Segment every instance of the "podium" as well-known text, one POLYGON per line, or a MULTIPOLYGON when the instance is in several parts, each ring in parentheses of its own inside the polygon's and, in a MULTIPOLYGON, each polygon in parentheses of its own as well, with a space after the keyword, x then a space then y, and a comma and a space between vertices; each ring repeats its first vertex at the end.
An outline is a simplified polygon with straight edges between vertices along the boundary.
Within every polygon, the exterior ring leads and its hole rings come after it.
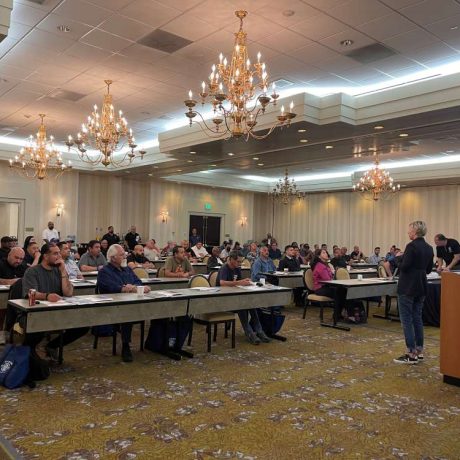
POLYGON ((460 386, 460 287, 460 273, 448 272, 443 272, 441 276, 441 328, 440 333, 440 370, 443 375, 443 381, 446 383, 460 386))

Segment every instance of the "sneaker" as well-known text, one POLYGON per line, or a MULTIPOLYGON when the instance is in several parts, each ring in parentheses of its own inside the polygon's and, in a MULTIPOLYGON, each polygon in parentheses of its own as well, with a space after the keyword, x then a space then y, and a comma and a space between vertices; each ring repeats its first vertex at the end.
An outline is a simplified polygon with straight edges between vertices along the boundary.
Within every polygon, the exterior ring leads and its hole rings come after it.
POLYGON ((133 356, 129 345, 127 344, 123 344, 121 354, 123 363, 124 362, 132 362, 133 360, 133 356))
POLYGON ((407 354, 406 354, 394 359, 393 358, 393 362, 403 364, 407 364, 411 365, 419 363, 418 362, 418 358, 416 357, 414 358, 407 354))
POLYGON ((417 353, 417 357, 418 361, 422 361, 424 360, 424 356, 423 353, 419 353, 418 355, 417 353))
POLYGON ((251 344, 258 345, 262 342, 261 341, 257 335, 253 332, 252 332, 248 334, 247 337, 248 340, 251 344))
POLYGON ((261 331, 256 333, 257 337, 259 338, 261 342, 268 343, 271 341, 269 337, 266 335, 264 331, 261 331))
POLYGON ((56 363, 59 359, 59 353, 57 348, 53 348, 48 346, 45 347, 46 355, 46 356, 50 358, 52 361, 56 361, 56 363))

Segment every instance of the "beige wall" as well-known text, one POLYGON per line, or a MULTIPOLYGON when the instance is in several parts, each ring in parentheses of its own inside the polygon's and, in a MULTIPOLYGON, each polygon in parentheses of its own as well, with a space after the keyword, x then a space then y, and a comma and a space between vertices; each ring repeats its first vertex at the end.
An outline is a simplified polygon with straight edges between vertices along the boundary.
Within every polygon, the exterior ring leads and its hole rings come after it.
MULTIPOLYGON (((274 235, 282 245, 292 242, 327 243, 330 248, 333 244, 344 245, 350 248, 357 243, 366 254, 373 251, 374 246, 380 246, 386 251, 393 243, 404 248, 408 241, 407 234, 407 227, 410 222, 416 220, 425 220, 428 227, 427 241, 432 244, 435 233, 443 233, 456 239, 460 238, 460 186, 423 187, 404 190, 386 200, 376 202, 364 200, 360 194, 351 192, 312 194, 302 201, 287 206, 280 204, 275 205, 275 216, 274 235)), ((256 238, 260 239, 271 227, 272 214, 271 209, 271 202, 267 195, 259 195, 255 200, 254 214, 260 219, 255 228, 256 238)))

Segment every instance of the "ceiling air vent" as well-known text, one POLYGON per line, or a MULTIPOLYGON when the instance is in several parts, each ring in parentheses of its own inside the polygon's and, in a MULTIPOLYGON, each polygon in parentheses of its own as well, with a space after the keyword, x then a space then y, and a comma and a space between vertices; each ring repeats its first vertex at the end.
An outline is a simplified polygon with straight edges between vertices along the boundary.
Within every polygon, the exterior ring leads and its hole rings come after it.
POLYGON ((397 53, 391 49, 379 43, 375 43, 367 46, 356 49, 345 54, 346 56, 351 58, 362 64, 367 64, 390 57, 396 55, 397 53))
POLYGON ((140 39, 137 43, 157 50, 171 54, 179 50, 192 43, 192 41, 171 33, 165 31, 160 29, 157 29, 140 39))
POLYGON ((71 91, 60 89, 58 89, 54 91, 48 96, 54 99, 63 100, 72 102, 76 102, 86 96, 87 95, 71 91))
POLYGON ((278 89, 282 89, 293 85, 293 81, 292 83, 291 81, 281 78, 274 81, 272 82, 276 84, 276 88, 278 89))

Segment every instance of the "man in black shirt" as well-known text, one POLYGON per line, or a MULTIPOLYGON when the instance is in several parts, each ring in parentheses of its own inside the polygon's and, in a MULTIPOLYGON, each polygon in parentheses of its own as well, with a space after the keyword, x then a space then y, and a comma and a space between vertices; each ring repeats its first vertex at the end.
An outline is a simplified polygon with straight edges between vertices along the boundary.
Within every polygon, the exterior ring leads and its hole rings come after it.
POLYGON ((460 245, 458 241, 454 239, 445 237, 442 233, 435 235, 434 240, 436 247, 437 267, 437 271, 441 271, 460 270, 460 245), (443 261, 444 261, 446 266, 442 269, 443 261))
POLYGON ((109 226, 108 229, 108 233, 107 233, 103 236, 102 240, 107 240, 108 244, 108 248, 109 247, 113 244, 118 244, 120 241, 120 239, 118 235, 114 233, 114 229, 113 226, 109 226))
POLYGON ((351 252, 350 256, 352 260, 361 261, 359 260, 364 259, 364 256, 362 252, 359 247, 360 246, 355 245, 354 248, 355 249, 351 252))
MULTIPOLYGON (((283 271, 287 268, 289 272, 296 272, 301 270, 300 265, 299 259, 295 257, 296 249, 291 245, 285 246, 285 255, 280 261, 278 266, 278 270, 283 271)), ((294 301, 297 306, 303 306, 302 299, 303 288, 293 288, 294 301)))
POLYGON ((13 247, 10 251, 7 257, 1 260, 0 261, 0 284, 7 285, 11 285, 15 283, 18 279, 23 277, 25 272, 26 268, 22 263, 24 259, 24 253, 23 249, 18 247, 13 247))
POLYGON ((278 247, 277 243, 272 241, 272 242, 269 248, 269 256, 272 260, 275 259, 281 259, 282 255, 280 250, 278 247))
POLYGON ((7 236, 5 236, 1 238, 0 243, 0 259, 6 258, 11 248, 13 241, 12 237, 7 236))
POLYGON ((146 269, 149 268, 149 269, 154 268, 154 264, 147 259, 144 254, 144 247, 141 245, 136 245, 132 253, 128 256, 127 260, 128 266, 132 269, 139 267, 146 269))
MULTIPOLYGON (((220 268, 216 281, 216 286, 246 286, 251 284, 250 278, 242 279, 242 275, 241 270, 238 265, 238 253, 232 251, 227 258, 227 262, 220 268)), ((256 309, 251 309, 249 310, 239 310, 238 314, 245 333, 249 342, 257 346, 261 342, 270 342, 270 340, 264 332, 261 325, 256 309), (251 318, 253 323, 253 328, 249 322, 249 313, 251 314, 251 318)))
POLYGON ((340 268, 347 268, 347 263, 344 257, 342 257, 342 253, 340 248, 336 246, 333 253, 333 257, 330 261, 331 264, 335 269, 340 268))
POLYGON ((212 249, 212 253, 208 260, 207 265, 207 272, 210 273, 214 267, 221 267, 223 263, 222 261, 219 257, 220 251, 219 247, 215 246, 212 249))
POLYGON ((130 232, 125 235, 125 241, 127 244, 130 250, 132 251, 136 245, 140 243, 141 239, 140 235, 136 232, 136 228, 135 226, 131 226, 130 232))

